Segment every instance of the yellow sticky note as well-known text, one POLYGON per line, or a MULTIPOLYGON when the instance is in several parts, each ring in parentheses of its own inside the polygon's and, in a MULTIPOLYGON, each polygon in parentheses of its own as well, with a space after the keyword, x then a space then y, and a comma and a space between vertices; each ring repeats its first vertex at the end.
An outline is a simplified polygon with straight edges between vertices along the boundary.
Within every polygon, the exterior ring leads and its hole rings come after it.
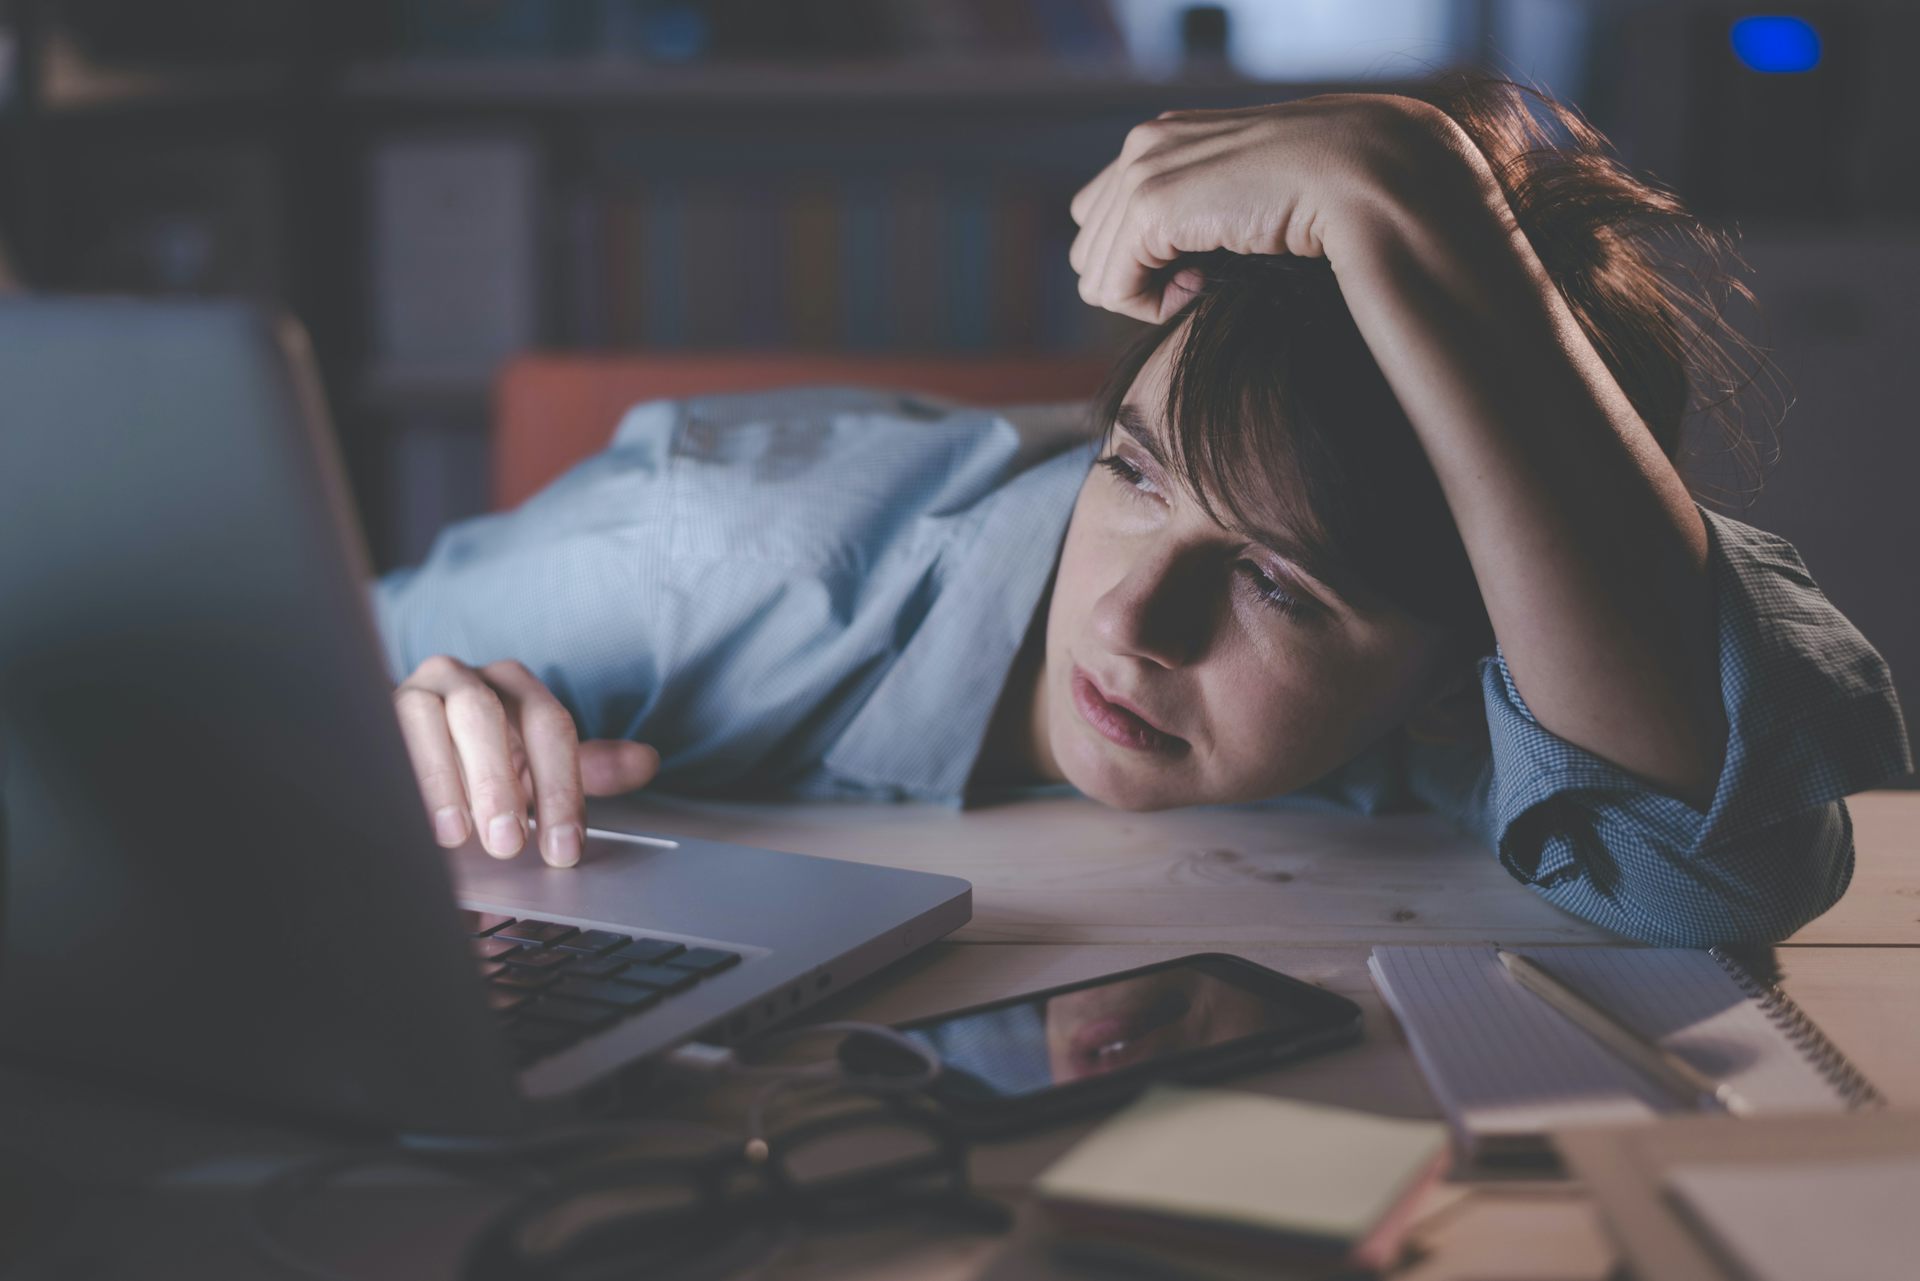
POLYGON ((1083 1140, 1042 1175, 1036 1185, 1041 1198, 1349 1241, 1364 1237, 1436 1162, 1449 1143, 1446 1128, 1438 1122, 1404 1120, 1239 1091, 1156 1086, 1083 1140))

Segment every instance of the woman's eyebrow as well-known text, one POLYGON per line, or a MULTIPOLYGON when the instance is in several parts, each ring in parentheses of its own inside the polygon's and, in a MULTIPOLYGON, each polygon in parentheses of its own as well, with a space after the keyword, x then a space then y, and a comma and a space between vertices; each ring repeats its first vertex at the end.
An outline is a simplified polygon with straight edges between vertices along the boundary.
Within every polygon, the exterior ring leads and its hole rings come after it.
MULTIPOLYGON (((1339 560, 1322 549, 1301 542, 1291 535, 1277 531, 1242 527, 1233 531, 1258 542, 1302 571, 1344 606, 1352 607, 1343 585, 1347 580, 1347 573, 1339 560)), ((1116 425, 1138 444, 1163 471, 1174 472, 1157 432, 1137 405, 1125 402, 1116 412, 1116 425)))
POLYGON ((1116 424, 1138 443, 1162 470, 1172 471, 1169 461, 1159 441, 1157 433, 1147 421, 1139 407, 1131 403, 1121 404, 1116 415, 1116 424))

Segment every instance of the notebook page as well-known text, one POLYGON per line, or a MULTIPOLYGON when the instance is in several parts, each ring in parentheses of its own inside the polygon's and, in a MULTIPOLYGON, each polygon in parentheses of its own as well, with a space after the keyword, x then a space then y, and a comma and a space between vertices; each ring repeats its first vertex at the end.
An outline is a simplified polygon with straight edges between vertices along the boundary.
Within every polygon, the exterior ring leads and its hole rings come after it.
POLYGON ((1911 1212, 1920 1202, 1920 1156, 1769 1163, 1677 1165, 1666 1174, 1667 1192, 1743 1277, 1756 1281, 1802 1281, 1806 1278, 1845 1278, 1849 1281, 1902 1281, 1913 1276, 1920 1249, 1920 1220, 1911 1212))
POLYGON ((1727 1081, 1760 1111, 1844 1111, 1845 1102, 1811 1061, 1707 952, 1684 949, 1566 948, 1530 950, 1526 954, 1582 995, 1716 1079, 1727 1081))
MULTIPOLYGON (((1376 947, 1371 965, 1402 1024, 1428 1082, 1455 1125, 1476 1136, 1537 1134, 1551 1127, 1639 1120, 1675 1107, 1671 1097, 1507 975, 1490 947, 1376 947)), ((1712 956, 1701 950, 1569 947, 1521 949, 1522 953, 1639 1032, 1653 1037, 1706 1072, 1729 1080, 1761 1110, 1842 1109, 1842 1099, 1712 956)))
POLYGON ((1589 1036, 1509 978, 1490 946, 1457 947, 1375 947, 1369 965, 1400 1022, 1430 1089, 1454 1125, 1474 1136, 1539 1134, 1553 1124, 1601 1124, 1651 1118, 1662 1098, 1657 1090, 1612 1056, 1598 1051, 1589 1036))

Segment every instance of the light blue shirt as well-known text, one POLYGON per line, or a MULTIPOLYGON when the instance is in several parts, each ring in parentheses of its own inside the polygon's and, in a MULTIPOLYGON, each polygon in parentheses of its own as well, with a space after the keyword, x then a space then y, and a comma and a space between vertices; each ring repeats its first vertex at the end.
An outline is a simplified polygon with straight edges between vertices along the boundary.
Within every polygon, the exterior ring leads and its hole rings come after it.
MULTIPOLYGON (((570 709, 583 736, 642 739, 662 750, 661 788, 962 802, 999 693, 1046 589, 1091 454, 1084 444, 1048 454, 1029 447, 1006 417, 877 391, 818 388, 645 403, 628 412, 606 448, 514 511, 471 519, 444 532, 423 564, 376 584, 374 607, 396 680, 437 652, 477 665, 508 657, 525 662, 570 709)), ((1329 803, 1371 814, 1430 806, 1481 837, 1514 876, 1566 910, 1628 936, 1676 945, 1775 940, 1828 908, 1846 887, 1853 861, 1850 818, 1839 798, 1912 770, 1899 709, 1882 659, 1826 600, 1787 542, 1705 509, 1729 745, 1713 804, 1704 814, 1538 726, 1496 652, 1479 665, 1489 731, 1486 748, 1412 743, 1398 730, 1287 802, 1329 803)))

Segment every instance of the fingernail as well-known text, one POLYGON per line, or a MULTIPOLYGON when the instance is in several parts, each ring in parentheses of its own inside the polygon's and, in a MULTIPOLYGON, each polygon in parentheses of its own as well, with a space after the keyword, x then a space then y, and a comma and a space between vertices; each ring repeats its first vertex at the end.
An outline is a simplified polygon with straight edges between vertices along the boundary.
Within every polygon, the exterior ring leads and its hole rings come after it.
POLYGON ((458 806, 447 806, 436 811, 433 820, 437 841, 444 847, 460 846, 468 837, 468 827, 465 811, 458 806))
POLYGON ((518 852, 524 841, 524 829, 518 816, 514 814, 498 814, 489 822, 485 844, 488 852, 496 857, 509 857, 518 852))
POLYGON ((576 865, 581 859, 582 831, 576 824, 562 824, 551 829, 547 838, 548 862, 557 867, 571 867, 576 865))

